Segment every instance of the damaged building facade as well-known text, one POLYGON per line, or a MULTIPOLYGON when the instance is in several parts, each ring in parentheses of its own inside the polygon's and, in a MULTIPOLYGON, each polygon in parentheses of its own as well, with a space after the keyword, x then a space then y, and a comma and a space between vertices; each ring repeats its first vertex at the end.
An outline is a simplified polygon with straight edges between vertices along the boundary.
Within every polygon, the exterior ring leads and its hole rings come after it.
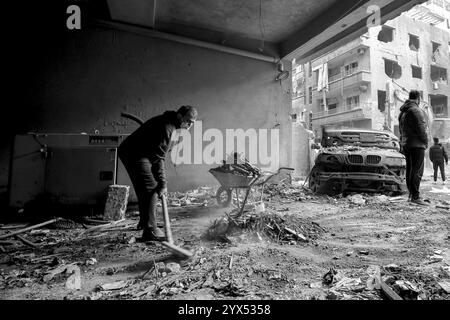
POLYGON ((421 92, 425 106, 432 112, 432 116, 438 118, 450 118, 449 97, 450 89, 448 79, 450 67, 450 30, 447 25, 450 8, 448 1, 431 1, 425 5, 420 5, 381 26, 371 27, 367 33, 333 51, 302 64, 293 64, 293 116, 320 139, 322 127, 337 129, 349 127, 381 130, 386 129, 399 135, 398 120, 399 108, 407 98, 409 90, 415 89, 421 92), (327 68, 328 91, 318 89, 319 79, 323 74, 323 68, 327 68))

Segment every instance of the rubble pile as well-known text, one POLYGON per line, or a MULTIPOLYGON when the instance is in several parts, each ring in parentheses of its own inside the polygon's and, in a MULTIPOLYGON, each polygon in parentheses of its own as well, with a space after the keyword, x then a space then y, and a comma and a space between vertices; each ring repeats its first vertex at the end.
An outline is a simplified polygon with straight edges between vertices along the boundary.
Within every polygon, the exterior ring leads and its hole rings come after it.
POLYGON ((305 243, 313 240, 317 240, 326 230, 316 223, 307 219, 301 218, 294 214, 286 215, 282 215, 276 212, 264 212, 260 213, 250 212, 237 217, 230 216, 215 220, 206 232, 206 238, 210 240, 225 240, 226 236, 238 230, 245 230, 255 234, 260 238, 264 235, 273 241, 283 244, 290 244, 305 243))
POLYGON ((267 201, 274 201, 282 199, 285 199, 297 201, 303 201, 307 200, 316 199, 317 197, 311 194, 300 186, 295 186, 290 184, 284 183, 277 184, 267 184, 264 189, 264 199, 267 201))
POLYGON ((327 299, 336 300, 359 300, 363 299, 378 300, 382 299, 395 300, 448 300, 450 297, 450 283, 447 279, 448 275, 445 274, 445 270, 439 275, 426 274, 423 270, 415 269, 415 270, 393 264, 389 264, 381 267, 376 265, 369 265, 366 270, 354 271, 349 274, 335 268, 331 268, 328 272, 324 274, 321 282, 311 283, 310 287, 325 289, 327 293, 327 299))

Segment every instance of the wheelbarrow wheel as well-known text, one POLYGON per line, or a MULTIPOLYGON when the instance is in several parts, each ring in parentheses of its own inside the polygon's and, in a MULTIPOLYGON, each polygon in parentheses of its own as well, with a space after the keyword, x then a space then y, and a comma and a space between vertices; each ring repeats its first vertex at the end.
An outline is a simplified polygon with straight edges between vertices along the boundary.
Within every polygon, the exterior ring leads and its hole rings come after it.
POLYGON ((232 198, 231 194, 231 190, 230 188, 226 188, 222 186, 217 190, 216 197, 216 199, 218 204, 224 207, 228 207, 230 205, 232 198))

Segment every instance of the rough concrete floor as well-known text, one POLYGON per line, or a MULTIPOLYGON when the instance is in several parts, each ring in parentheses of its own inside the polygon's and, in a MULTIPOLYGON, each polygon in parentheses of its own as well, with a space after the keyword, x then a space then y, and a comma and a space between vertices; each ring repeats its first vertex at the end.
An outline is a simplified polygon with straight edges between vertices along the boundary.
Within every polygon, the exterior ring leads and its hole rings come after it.
POLYGON ((266 209, 284 215, 296 215, 320 225, 325 231, 315 239, 282 244, 264 236, 259 237, 247 230, 229 235, 230 243, 201 239, 214 220, 221 218, 231 210, 217 207, 170 208, 174 238, 177 244, 191 249, 196 254, 191 260, 179 261, 158 243, 145 244, 133 241, 142 233, 135 229, 138 216, 129 212, 126 221, 113 228, 82 234, 86 230, 81 226, 70 230, 52 229, 46 233, 24 234, 28 239, 42 244, 36 249, 17 242, 11 245, 2 245, 5 250, 0 259, 0 299, 349 299, 370 300, 387 299, 379 289, 370 290, 366 283, 369 276, 367 270, 370 266, 381 266, 381 275, 394 288, 394 281, 404 280, 416 289, 397 292, 405 299, 449 299, 450 295, 438 283, 450 282, 450 209, 436 208, 436 204, 449 207, 450 193, 431 193, 433 187, 441 189, 443 185, 433 186, 429 175, 425 175, 422 184, 424 197, 430 199, 431 205, 424 207, 408 203, 405 196, 398 201, 375 203, 373 196, 365 195, 366 204, 358 205, 345 198, 312 195, 309 199, 298 200, 294 197, 275 197, 266 205, 266 209), (81 290, 66 289, 67 273, 56 274, 53 279, 44 281, 44 276, 48 271, 69 263, 76 263, 81 270, 81 290), (180 263, 181 270, 156 272, 152 267, 161 268, 171 262, 180 263), (337 271, 336 281, 328 285, 323 283, 323 277, 332 268, 337 271), (118 288, 114 290, 99 286, 112 283, 118 288), (42 260, 35 260, 48 255, 55 255, 42 260))

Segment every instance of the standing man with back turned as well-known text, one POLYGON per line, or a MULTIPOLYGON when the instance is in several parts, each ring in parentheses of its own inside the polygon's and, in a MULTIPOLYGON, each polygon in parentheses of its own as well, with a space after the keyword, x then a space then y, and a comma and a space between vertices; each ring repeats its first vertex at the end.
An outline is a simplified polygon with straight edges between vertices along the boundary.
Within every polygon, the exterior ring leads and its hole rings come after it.
POLYGON ((399 122, 400 138, 401 152, 405 155, 406 161, 406 182, 409 193, 409 200, 413 203, 421 205, 428 205, 420 198, 420 185, 424 169, 424 165, 425 151, 428 145, 427 126, 423 111, 419 108, 420 94, 416 89, 409 92, 409 99, 400 107, 399 122))
POLYGON ((446 165, 448 165, 448 156, 444 147, 439 143, 439 139, 437 137, 433 137, 434 145, 430 147, 429 152, 429 157, 433 164, 433 168, 434 174, 433 172, 434 184, 438 183, 437 182, 437 178, 438 168, 440 171, 442 180, 442 184, 445 184, 445 179, 446 181, 445 175, 444 160, 446 165))
POLYGON ((160 115, 152 118, 148 120, 122 142, 118 149, 118 154, 128 173, 135 189, 138 200, 140 220, 138 225, 138 229, 143 229, 142 241, 147 241, 151 240, 162 241, 166 238, 163 231, 157 227, 156 218, 156 209, 158 198, 163 194, 167 195, 167 182, 164 161, 170 145, 173 131, 177 129, 188 129, 195 121, 197 117, 197 112, 195 108, 191 106, 182 106, 176 111, 167 111, 160 115))

